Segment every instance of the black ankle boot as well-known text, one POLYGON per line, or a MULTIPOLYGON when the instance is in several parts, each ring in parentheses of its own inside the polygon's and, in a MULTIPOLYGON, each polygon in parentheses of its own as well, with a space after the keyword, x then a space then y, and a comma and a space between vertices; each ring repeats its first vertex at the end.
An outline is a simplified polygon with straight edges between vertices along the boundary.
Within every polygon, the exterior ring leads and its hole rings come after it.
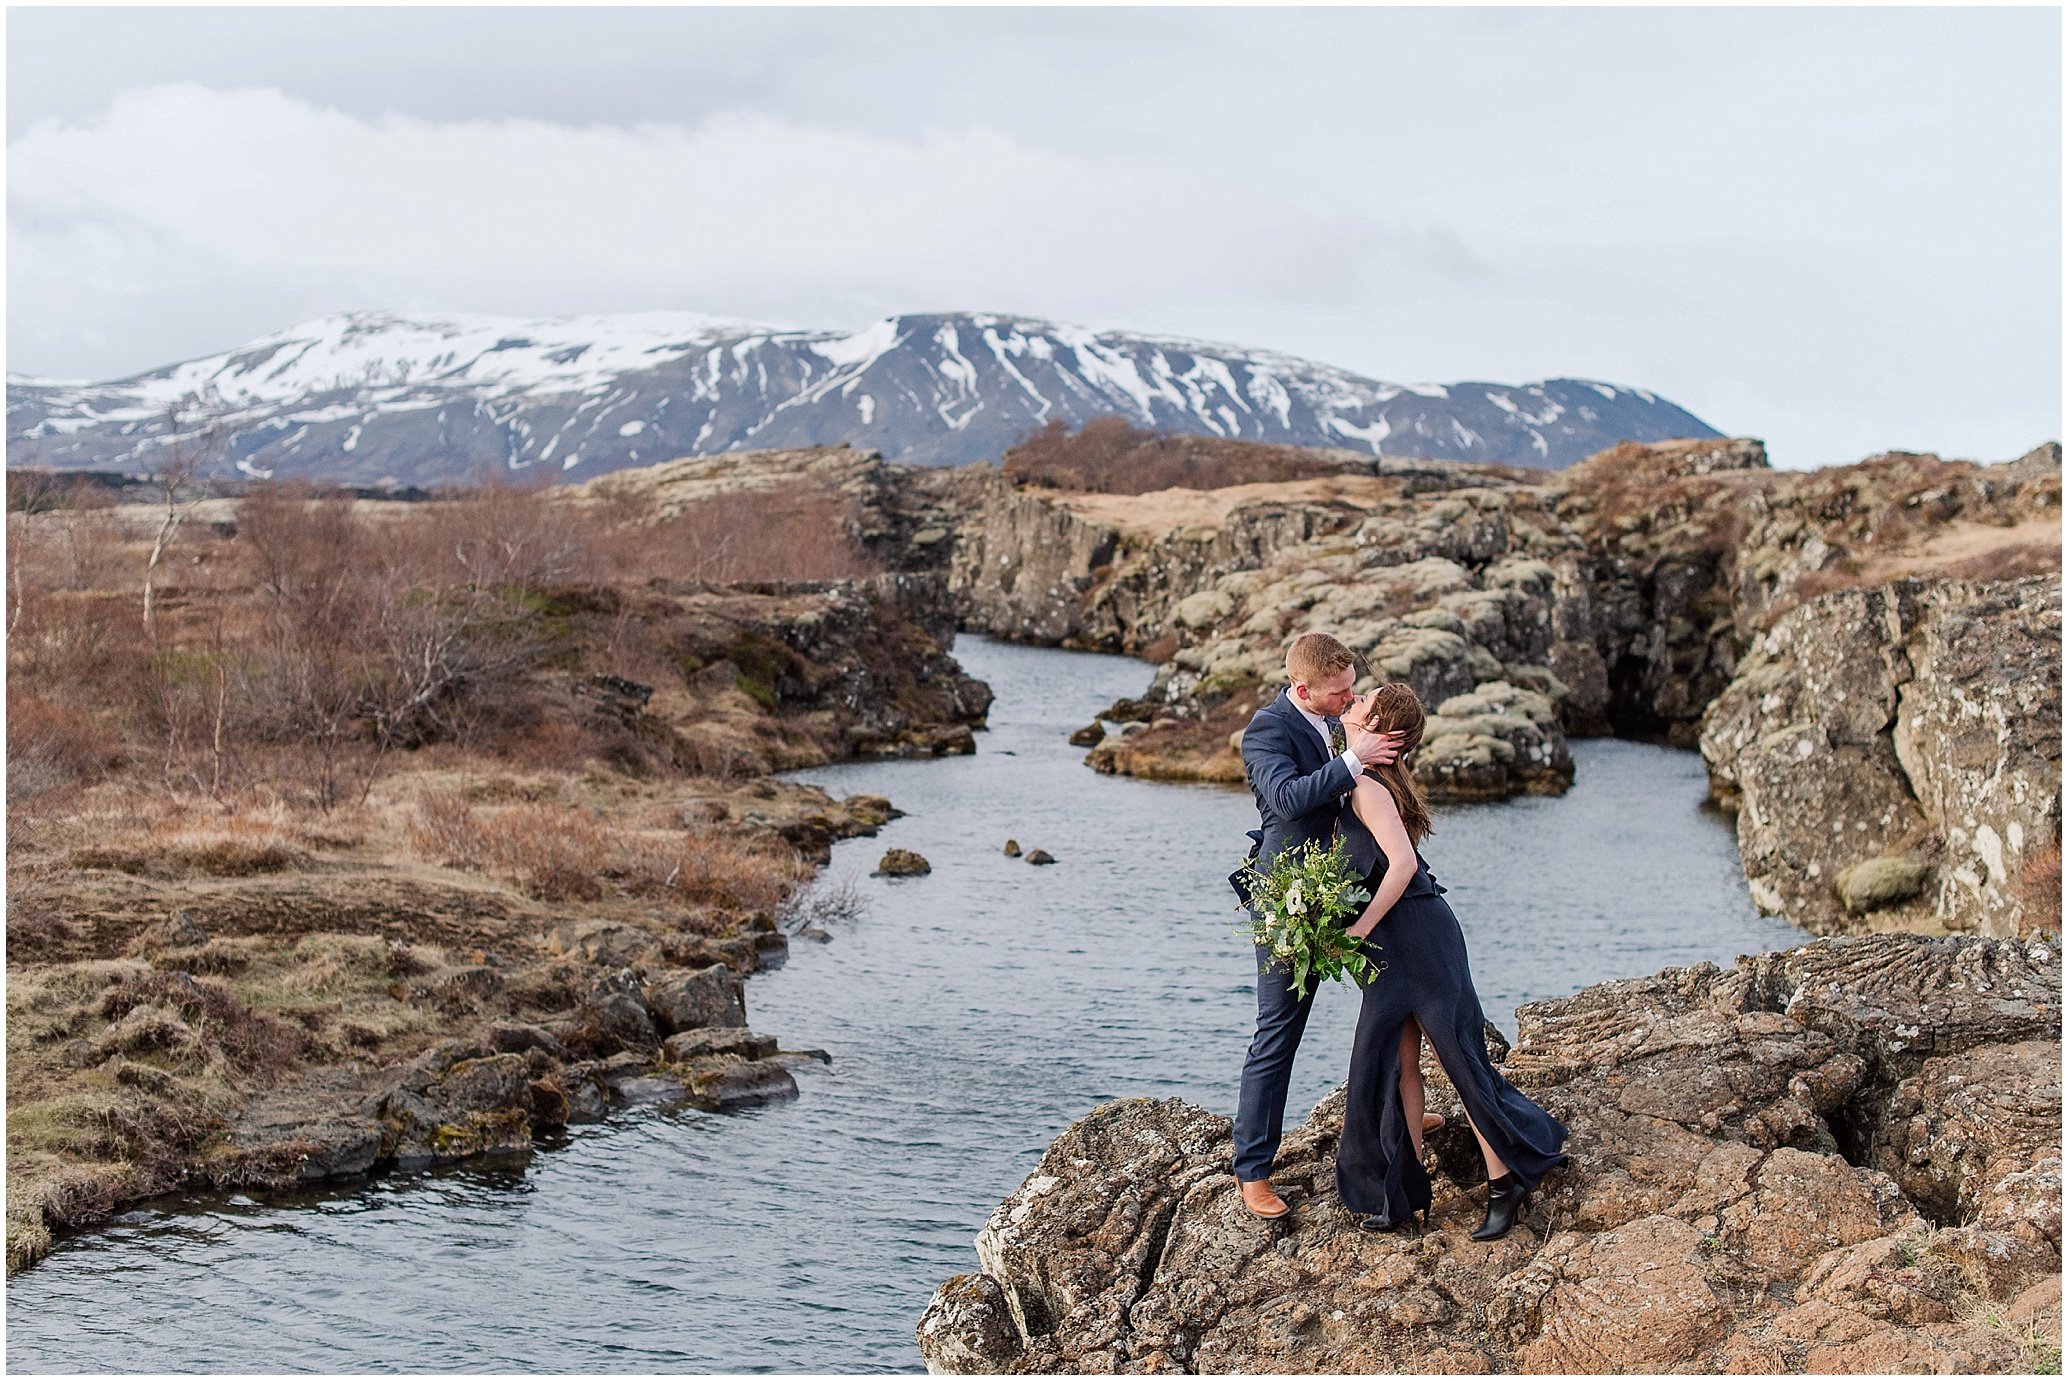
POLYGON ((1520 1216, 1528 1192, 1514 1173, 1509 1173, 1489 1182, 1489 1200, 1485 1220, 1480 1227, 1470 1234, 1473 1240, 1488 1241, 1500 1238, 1511 1229, 1520 1216))

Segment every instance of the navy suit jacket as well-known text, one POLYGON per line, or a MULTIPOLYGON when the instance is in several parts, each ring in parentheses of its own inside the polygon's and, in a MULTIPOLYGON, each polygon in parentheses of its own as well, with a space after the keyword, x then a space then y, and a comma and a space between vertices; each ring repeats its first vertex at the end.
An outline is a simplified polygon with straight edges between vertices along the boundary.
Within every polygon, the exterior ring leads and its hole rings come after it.
POLYGON ((1257 712, 1243 733, 1242 752, 1246 775, 1261 815, 1261 829, 1250 834, 1259 844, 1256 867, 1267 872, 1281 853, 1313 839, 1327 844, 1338 829, 1339 816, 1348 816, 1353 827, 1344 830, 1353 863, 1362 875, 1376 866, 1376 844, 1348 810, 1346 799, 1356 780, 1339 755, 1331 754, 1284 690, 1277 697, 1257 712))

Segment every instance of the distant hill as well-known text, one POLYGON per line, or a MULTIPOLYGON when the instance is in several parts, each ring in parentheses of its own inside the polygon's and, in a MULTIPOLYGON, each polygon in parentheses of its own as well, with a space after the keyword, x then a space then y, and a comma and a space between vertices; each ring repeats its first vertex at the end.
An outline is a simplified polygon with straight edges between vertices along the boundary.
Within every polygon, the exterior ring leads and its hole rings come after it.
POLYGON ((68 468, 139 469, 152 465, 168 403, 197 394, 202 418, 225 429, 224 470, 355 483, 433 484, 506 468, 572 480, 683 456, 852 442, 908 464, 947 465, 998 459, 1010 445, 1057 418, 1073 426, 1108 415, 1167 432, 1380 454, 1560 468, 1617 442, 1720 435, 1701 419, 1643 389, 1566 378, 1526 384, 1388 384, 1283 354, 1174 338, 1088 330, 1024 318, 968 313, 892 316, 854 333, 785 331, 680 312, 549 319, 358 312, 323 318, 225 352, 116 381, 84 383, 9 377, 8 462, 68 468))

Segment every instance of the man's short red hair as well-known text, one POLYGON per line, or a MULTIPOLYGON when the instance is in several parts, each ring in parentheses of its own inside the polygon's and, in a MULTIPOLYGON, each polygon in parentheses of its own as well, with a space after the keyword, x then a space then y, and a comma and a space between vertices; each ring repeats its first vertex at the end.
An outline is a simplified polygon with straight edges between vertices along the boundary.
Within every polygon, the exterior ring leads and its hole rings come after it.
POLYGON ((1293 642, 1287 653, 1286 667, 1291 683, 1312 685, 1356 665, 1356 655, 1341 641, 1325 633, 1314 632, 1302 635, 1293 642))

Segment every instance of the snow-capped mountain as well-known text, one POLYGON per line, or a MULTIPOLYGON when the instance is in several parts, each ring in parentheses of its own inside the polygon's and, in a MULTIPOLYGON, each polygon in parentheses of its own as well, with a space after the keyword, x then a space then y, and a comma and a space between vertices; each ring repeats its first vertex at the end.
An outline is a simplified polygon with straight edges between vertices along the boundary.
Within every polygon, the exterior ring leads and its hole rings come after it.
POLYGON ((1560 467, 1618 441, 1719 435, 1690 413, 1642 389, 1565 378, 1518 386, 1389 384, 1283 354, 1174 338, 1087 330, 1033 319, 969 313, 892 316, 856 332, 787 331, 693 314, 664 312, 548 319, 353 312, 288 329, 234 350, 111 382, 75 383, 11 376, 8 383, 10 463, 135 470, 154 464, 170 404, 194 396, 193 421, 222 424, 226 470, 361 483, 459 481, 500 467, 573 479, 684 456, 848 441, 906 462, 941 466, 993 459, 1032 429, 1058 417, 1074 425, 1111 413, 1170 431, 1396 455, 1560 467))

